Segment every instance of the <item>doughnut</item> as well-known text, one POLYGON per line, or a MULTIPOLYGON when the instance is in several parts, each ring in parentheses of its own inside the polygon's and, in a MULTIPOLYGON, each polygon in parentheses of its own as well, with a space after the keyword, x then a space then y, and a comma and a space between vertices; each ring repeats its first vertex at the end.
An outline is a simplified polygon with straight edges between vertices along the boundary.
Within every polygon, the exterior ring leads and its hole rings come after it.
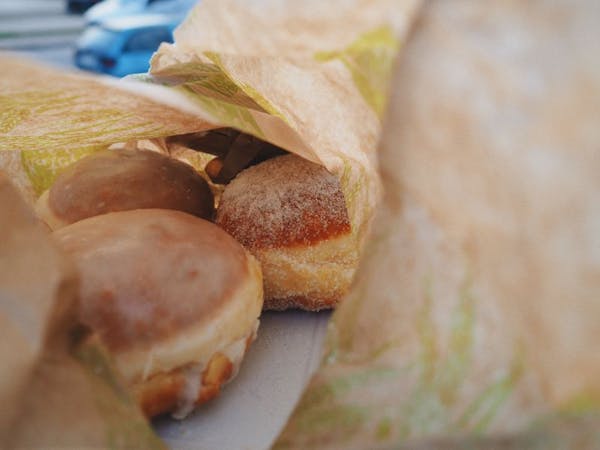
POLYGON ((336 177, 320 166, 294 155, 285 155, 268 160, 240 172, 225 188, 216 213, 216 223, 240 242, 260 261, 263 271, 265 298, 264 309, 281 310, 291 308, 318 310, 334 307, 347 292, 358 261, 358 241, 352 231, 343 193, 336 177))
POLYGON ((116 367, 124 377, 145 413, 150 417, 169 412, 181 419, 196 406, 216 396, 222 385, 233 378, 249 345, 255 337, 263 302, 263 291, 260 265, 237 241, 211 222, 175 210, 141 209, 103 214, 85 219, 52 232, 62 249, 71 256, 80 274, 80 318, 83 324, 94 330, 113 356, 116 367))
POLYGON ((95 153, 79 160, 58 176, 49 190, 45 191, 36 203, 36 212, 53 230, 86 218, 110 212, 147 208, 175 209, 208 219, 212 217, 214 210, 213 196, 207 183, 192 167, 180 161, 152 151, 134 150, 108 150, 95 153))

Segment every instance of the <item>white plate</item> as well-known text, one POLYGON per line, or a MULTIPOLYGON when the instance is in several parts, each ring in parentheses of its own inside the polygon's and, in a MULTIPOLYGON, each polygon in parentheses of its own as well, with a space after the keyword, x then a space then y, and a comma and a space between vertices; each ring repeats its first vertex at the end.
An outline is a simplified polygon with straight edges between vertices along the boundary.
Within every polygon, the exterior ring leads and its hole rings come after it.
POLYGON ((263 313, 257 338, 243 362, 238 376, 225 388, 217 399, 201 407, 193 414, 182 421, 166 418, 160 419, 154 422, 155 429, 172 450, 264 450, 269 448, 285 423, 310 376, 318 365, 330 312, 310 313, 297 311, 263 313))

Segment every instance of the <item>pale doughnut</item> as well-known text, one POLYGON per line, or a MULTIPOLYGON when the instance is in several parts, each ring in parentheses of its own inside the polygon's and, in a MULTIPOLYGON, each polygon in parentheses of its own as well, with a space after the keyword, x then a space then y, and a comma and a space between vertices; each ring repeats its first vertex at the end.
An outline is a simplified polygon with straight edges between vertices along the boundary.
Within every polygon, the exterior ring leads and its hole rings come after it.
POLYGON ((81 275, 81 300, 80 315, 82 322, 94 330, 113 355, 117 367, 131 387, 144 411, 151 416, 166 412, 174 412, 180 416, 187 414, 195 405, 215 396, 223 383, 234 376, 249 344, 254 338, 263 301, 261 269, 255 259, 234 239, 214 224, 179 211, 152 209, 145 209, 104 214, 76 222, 53 233, 59 244, 73 259, 81 275))

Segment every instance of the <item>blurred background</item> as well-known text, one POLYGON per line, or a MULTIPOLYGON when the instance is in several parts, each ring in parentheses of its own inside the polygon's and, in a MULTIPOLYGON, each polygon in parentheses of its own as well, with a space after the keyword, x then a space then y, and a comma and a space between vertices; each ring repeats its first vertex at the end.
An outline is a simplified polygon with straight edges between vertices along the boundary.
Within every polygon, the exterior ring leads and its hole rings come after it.
POLYGON ((119 77, 147 71, 150 57, 162 42, 172 42, 172 32, 198 0, 0 0, 0 51, 9 50, 63 68, 76 68, 119 77))

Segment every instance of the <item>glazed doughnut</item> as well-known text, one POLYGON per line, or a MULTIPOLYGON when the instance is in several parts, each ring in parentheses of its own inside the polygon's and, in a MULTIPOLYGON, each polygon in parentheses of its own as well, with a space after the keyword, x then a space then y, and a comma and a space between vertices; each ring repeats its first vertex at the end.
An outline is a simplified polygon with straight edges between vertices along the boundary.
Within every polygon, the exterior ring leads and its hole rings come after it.
POLYGON ((86 218, 110 212, 146 208, 159 208, 180 210, 207 219, 211 218, 214 211, 214 199, 206 181, 190 166, 173 158, 152 151, 134 150, 108 150, 95 153, 79 160, 59 175, 50 189, 43 193, 36 205, 36 212, 53 230, 86 218))
POLYGON ((222 385, 234 376, 250 342, 254 339, 263 302, 262 279, 260 265, 238 242, 214 224, 179 211, 154 209, 143 209, 101 215, 79 221, 53 233, 60 246, 72 257, 80 273, 80 319, 96 333, 112 354, 117 367, 130 386, 145 413, 150 416, 172 411, 176 417, 184 417, 196 405, 216 396, 222 385))
POLYGON ((261 263, 263 271, 265 296, 264 309, 281 310, 291 308, 314 310, 334 307, 347 291, 358 262, 358 242, 352 231, 343 194, 338 179, 323 167, 293 155, 287 155, 271 159, 242 171, 224 190, 216 215, 216 223, 242 243, 261 263))

